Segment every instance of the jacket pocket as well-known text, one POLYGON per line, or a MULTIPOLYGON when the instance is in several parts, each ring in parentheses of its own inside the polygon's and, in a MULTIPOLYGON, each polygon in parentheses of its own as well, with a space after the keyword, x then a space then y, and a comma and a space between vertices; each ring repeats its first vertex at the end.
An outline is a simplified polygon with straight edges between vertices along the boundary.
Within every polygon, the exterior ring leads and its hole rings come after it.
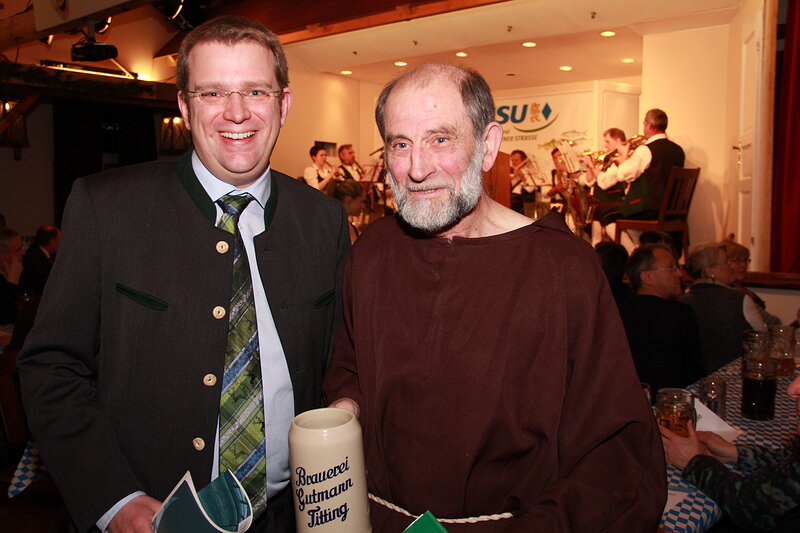
POLYGON ((120 283, 117 283, 115 287, 117 292, 146 307, 153 310, 160 311, 166 311, 168 307, 168 303, 161 299, 143 292, 135 290, 120 283))
POLYGON ((315 309, 319 309, 323 308, 333 301, 335 295, 335 291, 336 290, 332 289, 325 293, 319 298, 315 301, 314 306, 315 309))

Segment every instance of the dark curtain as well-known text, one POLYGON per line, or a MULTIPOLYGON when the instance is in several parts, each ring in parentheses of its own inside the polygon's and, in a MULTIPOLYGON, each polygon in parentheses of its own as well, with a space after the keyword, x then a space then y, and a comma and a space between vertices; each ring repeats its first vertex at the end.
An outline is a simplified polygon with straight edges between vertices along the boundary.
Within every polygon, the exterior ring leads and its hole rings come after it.
POLYGON ((54 102, 54 173, 56 222, 60 224, 64 206, 74 181, 78 178, 115 167, 155 160, 157 156, 157 143, 153 108, 77 100, 59 100, 54 102))
POLYGON ((796 125, 800 123, 800 2, 789 1, 788 8, 777 117, 777 130, 775 154, 775 171, 773 183, 770 269, 774 272, 787 272, 800 273, 800 140, 797 136, 796 125))

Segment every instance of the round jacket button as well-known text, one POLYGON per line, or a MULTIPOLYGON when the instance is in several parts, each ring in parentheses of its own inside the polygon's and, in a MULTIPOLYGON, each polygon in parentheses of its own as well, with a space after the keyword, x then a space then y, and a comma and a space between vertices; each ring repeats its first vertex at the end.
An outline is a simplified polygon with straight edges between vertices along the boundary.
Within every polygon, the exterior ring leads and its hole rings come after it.
POLYGON ((214 374, 210 374, 210 373, 205 375, 203 379, 203 383, 207 386, 213 386, 217 383, 217 378, 214 374))
POLYGON ((219 241, 216 245, 216 251, 221 254, 225 254, 228 251, 229 247, 228 243, 224 241, 219 241))
POLYGON ((205 448, 205 443, 203 439, 198 437, 199 438, 194 438, 192 442, 194 447, 197 451, 201 451, 205 448))
POLYGON ((221 319, 225 317, 226 313, 226 311, 224 307, 220 306, 215 306, 212 312, 213 316, 217 319, 221 319))

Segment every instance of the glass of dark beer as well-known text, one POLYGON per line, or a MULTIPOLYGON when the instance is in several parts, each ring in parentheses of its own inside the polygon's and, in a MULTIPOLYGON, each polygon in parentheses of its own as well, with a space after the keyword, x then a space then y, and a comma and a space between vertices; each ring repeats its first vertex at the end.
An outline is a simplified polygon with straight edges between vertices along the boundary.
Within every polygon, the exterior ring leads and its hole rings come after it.
POLYGON ((745 353, 742 360, 742 395, 741 412, 742 416, 754 420, 772 420, 774 417, 776 386, 777 388, 775 362, 770 356, 758 357, 753 354, 745 353))

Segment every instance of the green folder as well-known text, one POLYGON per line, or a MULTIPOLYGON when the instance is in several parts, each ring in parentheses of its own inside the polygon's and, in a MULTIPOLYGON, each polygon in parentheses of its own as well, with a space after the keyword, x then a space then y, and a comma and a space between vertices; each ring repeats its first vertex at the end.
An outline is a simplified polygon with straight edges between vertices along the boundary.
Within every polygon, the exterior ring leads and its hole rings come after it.
POLYGON ((427 511, 416 519, 409 527, 404 530, 404 533, 447 533, 447 530, 444 528, 430 511, 427 511))
POLYGON ((198 492, 195 489, 190 472, 187 471, 168 497, 152 521, 152 526, 155 533, 242 533, 248 529, 252 521, 252 507, 246 493, 236 477, 228 470, 198 492))

